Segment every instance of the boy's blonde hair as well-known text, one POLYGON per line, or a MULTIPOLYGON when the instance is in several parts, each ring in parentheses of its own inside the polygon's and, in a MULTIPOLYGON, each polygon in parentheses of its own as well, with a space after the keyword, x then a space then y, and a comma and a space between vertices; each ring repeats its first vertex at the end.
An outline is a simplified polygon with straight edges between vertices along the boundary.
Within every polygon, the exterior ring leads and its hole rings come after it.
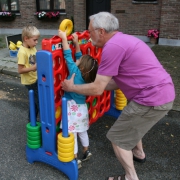
POLYGON ((38 29, 34 26, 25 26, 22 31, 22 41, 24 41, 24 37, 32 38, 34 36, 40 36, 40 33, 38 29))

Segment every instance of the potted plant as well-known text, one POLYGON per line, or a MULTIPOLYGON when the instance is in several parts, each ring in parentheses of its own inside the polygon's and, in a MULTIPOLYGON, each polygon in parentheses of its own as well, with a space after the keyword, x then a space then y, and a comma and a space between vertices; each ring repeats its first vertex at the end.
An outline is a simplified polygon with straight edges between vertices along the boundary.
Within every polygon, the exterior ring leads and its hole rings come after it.
POLYGON ((16 16, 16 14, 11 12, 0 12, 0 19, 4 21, 11 21, 15 20, 16 16))
POLYGON ((60 16, 60 12, 59 11, 55 12, 48 12, 43 11, 39 12, 36 12, 36 16, 38 20, 58 20, 60 16))
POLYGON ((148 30, 147 36, 150 37, 150 41, 152 44, 156 44, 159 37, 159 30, 157 29, 152 29, 148 30))

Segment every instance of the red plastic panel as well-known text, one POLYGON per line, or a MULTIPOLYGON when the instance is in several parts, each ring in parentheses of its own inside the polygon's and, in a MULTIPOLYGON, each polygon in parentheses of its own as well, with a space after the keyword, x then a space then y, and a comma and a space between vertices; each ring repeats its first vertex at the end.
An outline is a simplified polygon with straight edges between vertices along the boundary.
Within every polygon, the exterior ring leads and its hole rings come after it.
MULTIPOLYGON (((55 110, 56 124, 60 123, 61 117, 61 99, 63 95, 64 92, 61 88, 61 82, 65 79, 66 79, 68 75, 68 71, 65 60, 63 54, 62 43, 61 39, 57 36, 53 36, 52 38, 48 39, 43 39, 42 42, 42 50, 46 50, 52 52, 54 83, 54 94, 55 110)), ((86 101, 88 106, 90 123, 91 124, 97 121, 99 117, 101 117, 104 113, 108 111, 110 107, 110 99, 111 93, 108 91, 104 91, 104 93, 100 96, 87 96, 86 101)), ((90 55, 100 63, 102 49, 97 47, 93 46, 91 42, 89 42, 89 35, 88 31, 85 31, 81 33, 77 31, 80 47, 82 54, 88 54, 90 55)), ((72 51, 72 56, 74 60, 75 54, 75 48, 72 42, 72 35, 71 35, 67 37, 68 41, 69 44, 72 51)))

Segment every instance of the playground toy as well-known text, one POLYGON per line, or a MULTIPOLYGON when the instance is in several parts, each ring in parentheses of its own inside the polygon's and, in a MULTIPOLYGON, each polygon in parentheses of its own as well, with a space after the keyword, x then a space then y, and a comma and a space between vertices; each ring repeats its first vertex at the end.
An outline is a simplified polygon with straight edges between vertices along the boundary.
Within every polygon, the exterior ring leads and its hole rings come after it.
MULTIPOLYGON (((65 98, 63 98, 63 91, 61 88, 61 82, 68 76, 68 72, 63 54, 62 43, 61 39, 57 36, 53 36, 51 39, 42 39, 42 50, 36 53, 39 97, 40 115, 40 123, 37 123, 35 119, 34 101, 33 92, 29 91, 30 107, 30 122, 27 126, 27 139, 26 154, 28 162, 32 163, 35 161, 40 161, 51 165, 58 169, 68 176, 70 180, 78 180, 78 169, 76 161, 74 158, 74 139, 73 134, 68 134, 67 115, 67 103, 65 98), (62 118, 62 133, 60 130, 60 122, 62 118)), ((100 96, 88 96, 86 100, 88 108, 90 124, 96 122, 98 118, 107 113, 108 115, 119 116, 121 112, 114 108, 114 92, 106 91, 100 96)), ((93 46, 89 40, 89 35, 88 31, 81 32, 77 32, 82 54, 89 54, 100 63, 102 50, 93 46)), ((71 49, 73 58, 75 55, 75 48, 72 42, 72 37, 70 34, 67 38, 71 49)), ((64 31, 68 25, 69 26, 69 21, 64 21, 64 31)))
POLYGON ((12 50, 17 50, 22 44, 22 42, 21 41, 17 41, 17 43, 15 44, 11 41, 9 41, 10 45, 9 43, 9 49, 12 50))
MULTIPOLYGON (((68 145, 68 147, 71 140, 74 144, 74 140, 73 136, 68 137, 67 120, 68 119, 65 119, 67 115, 67 109, 66 111, 67 102, 65 98, 62 98, 62 102, 63 120, 62 118, 63 124, 63 129, 62 134, 64 138, 63 139, 63 146, 61 146, 61 139, 57 141, 59 141, 60 145, 58 145, 58 154, 60 154, 61 158, 62 156, 61 161, 57 157, 57 150, 56 143, 55 138, 56 140, 56 134, 55 130, 54 121, 51 121, 50 115, 54 116, 54 113, 45 112, 44 112, 48 117, 42 120, 42 117, 41 120, 41 135, 42 142, 41 147, 33 147, 27 143, 26 149, 26 153, 27 159, 29 163, 33 163, 34 161, 38 161, 46 163, 51 165, 63 172, 63 173, 67 175, 70 180, 77 180, 78 178, 78 170, 76 160, 70 159, 70 157, 67 158, 59 153, 70 148, 65 146, 68 145), (62 148, 62 150, 59 149, 62 148)), ((30 106, 30 122, 27 126, 30 124, 30 125, 32 129, 38 128, 35 117, 34 98, 34 93, 31 89, 29 92, 30 106)), ((44 106, 45 110, 48 103, 50 103, 50 106, 48 108, 52 105, 53 107, 53 101, 48 99, 50 97, 48 94, 47 100, 44 106)), ((73 153, 73 157, 74 157, 74 146, 72 145, 70 146, 73 147, 72 151, 73 153)), ((34 131, 35 135, 32 132, 31 136, 40 135, 35 133, 34 131)), ((46 93, 48 91, 48 87, 47 89, 42 93, 46 93)), ((41 107, 42 105, 42 100, 41 102, 41 107)), ((51 109, 49 109, 50 111, 51 112, 51 109)), ((27 139, 28 141, 28 136, 27 139)))
POLYGON ((17 49, 18 47, 19 49, 22 44, 22 41, 17 41, 16 45, 17 49))
POLYGON ((11 41, 10 40, 9 49, 12 50, 16 50, 16 45, 11 41))
POLYGON ((68 36, 72 33, 73 27, 73 22, 72 21, 68 19, 64 19, 61 23, 59 27, 59 29, 65 32, 66 30, 66 35, 68 36))
POLYGON ((115 90, 116 97, 115 100, 116 109, 120 110, 124 110, 123 109, 127 104, 127 100, 125 96, 121 90, 119 89, 117 90, 115 90))
POLYGON ((62 101, 63 112, 65 112, 62 115, 62 126, 63 132, 59 133, 58 136, 58 143, 57 141, 58 147, 58 159, 63 162, 69 162, 73 160, 74 158, 74 134, 72 133, 68 133, 68 129, 67 112, 67 103, 65 98, 63 96, 62 101))

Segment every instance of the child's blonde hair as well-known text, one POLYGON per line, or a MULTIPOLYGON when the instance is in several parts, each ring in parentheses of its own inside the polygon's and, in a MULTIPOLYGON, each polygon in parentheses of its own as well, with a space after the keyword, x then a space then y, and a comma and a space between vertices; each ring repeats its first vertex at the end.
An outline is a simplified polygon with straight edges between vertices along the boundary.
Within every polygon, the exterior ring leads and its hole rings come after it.
POLYGON ((24 37, 32 38, 34 36, 40 36, 40 33, 38 29, 34 26, 25 26, 22 31, 22 39, 24 42, 24 37))

